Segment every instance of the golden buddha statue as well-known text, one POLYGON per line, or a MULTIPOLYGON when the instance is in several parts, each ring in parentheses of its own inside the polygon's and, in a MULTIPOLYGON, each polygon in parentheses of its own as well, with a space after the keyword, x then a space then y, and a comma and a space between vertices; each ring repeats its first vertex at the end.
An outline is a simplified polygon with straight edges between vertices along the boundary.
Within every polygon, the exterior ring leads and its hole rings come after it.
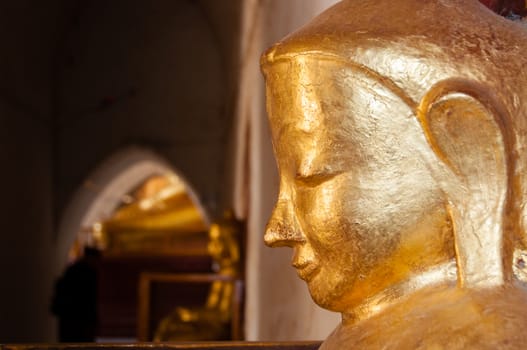
POLYGON ((162 319, 155 332, 154 341, 199 341, 226 340, 230 339, 233 319, 233 299, 235 284, 234 280, 240 277, 240 244, 241 224, 234 216, 232 211, 226 210, 221 219, 211 225, 209 233, 208 251, 215 263, 213 267, 218 275, 229 279, 227 280, 219 279, 212 282, 205 305, 201 307, 177 307, 162 319))
POLYGON ((342 322, 323 344, 321 349, 467 349, 525 348, 527 341, 526 239, 527 195, 527 27, 497 16, 475 0, 344 0, 268 50, 261 59, 266 80, 268 113, 280 176, 280 193, 264 237, 269 246, 286 246, 294 248, 292 264, 307 284, 316 304, 342 314, 342 322))

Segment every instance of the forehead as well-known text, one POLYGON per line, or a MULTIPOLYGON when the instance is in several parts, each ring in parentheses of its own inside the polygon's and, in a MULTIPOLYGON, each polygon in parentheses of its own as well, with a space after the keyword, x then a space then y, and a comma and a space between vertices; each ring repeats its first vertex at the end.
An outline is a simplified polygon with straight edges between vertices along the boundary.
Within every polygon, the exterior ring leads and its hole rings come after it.
POLYGON ((287 147, 287 156, 295 151, 306 153, 310 150, 314 154, 328 158, 342 157, 335 151, 344 150, 365 155, 372 149, 377 153, 392 149, 401 143, 397 139, 402 135, 408 133, 409 124, 416 124, 412 108, 380 81, 357 69, 338 61, 311 56, 298 55, 293 58, 276 62, 271 66, 265 68, 267 87, 267 106, 275 145, 278 153, 282 147, 287 147))
POLYGON ((346 99, 342 98, 346 93, 346 72, 341 69, 340 83, 334 78, 340 67, 325 60, 320 60, 310 57, 297 56, 293 59, 280 61, 272 66, 267 72, 267 97, 269 116, 272 125, 278 128, 291 128, 308 133, 316 132, 323 123, 327 124, 328 120, 323 112, 331 109, 335 112, 344 108, 338 108, 341 103, 345 103, 346 99))

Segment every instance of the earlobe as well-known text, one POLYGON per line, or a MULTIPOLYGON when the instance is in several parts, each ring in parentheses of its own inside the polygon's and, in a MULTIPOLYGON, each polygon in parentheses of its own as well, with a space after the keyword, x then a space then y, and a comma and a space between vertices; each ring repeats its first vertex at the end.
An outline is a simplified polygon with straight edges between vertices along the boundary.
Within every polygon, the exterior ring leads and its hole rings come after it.
POLYGON ((510 279, 512 274, 511 268, 512 255, 511 238, 504 237, 505 215, 509 204, 508 193, 511 163, 508 159, 511 140, 506 133, 504 112, 492 97, 490 92, 477 84, 466 80, 448 80, 440 83, 431 88, 421 102, 417 114, 430 147, 451 172, 450 179, 444 179, 441 185, 449 200, 449 211, 453 223, 459 284, 464 287, 481 287, 501 284, 510 279))

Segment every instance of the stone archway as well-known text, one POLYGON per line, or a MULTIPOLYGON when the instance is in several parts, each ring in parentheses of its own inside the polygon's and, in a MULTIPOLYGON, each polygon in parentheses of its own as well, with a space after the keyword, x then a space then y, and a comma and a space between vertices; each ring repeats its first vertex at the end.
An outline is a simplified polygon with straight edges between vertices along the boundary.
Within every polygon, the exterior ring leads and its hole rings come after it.
POLYGON ((57 245, 57 262, 56 266, 59 271, 66 264, 68 251, 78 234, 83 228, 88 227, 102 218, 109 218, 121 202, 122 197, 135 188, 151 176, 169 173, 175 173, 187 186, 188 193, 206 223, 210 224, 210 216, 198 199, 199 198, 181 173, 161 157, 150 150, 138 147, 128 147, 111 156, 93 171, 82 185, 76 192, 69 204, 64 211, 59 226, 57 245))

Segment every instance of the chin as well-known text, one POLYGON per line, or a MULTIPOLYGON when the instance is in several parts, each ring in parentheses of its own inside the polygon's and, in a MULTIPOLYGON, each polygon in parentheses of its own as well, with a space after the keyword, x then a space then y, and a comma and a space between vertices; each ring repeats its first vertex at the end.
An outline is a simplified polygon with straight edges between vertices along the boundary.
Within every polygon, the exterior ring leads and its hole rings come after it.
POLYGON ((327 285, 322 285, 318 283, 312 283, 315 281, 311 281, 308 285, 309 292, 314 302, 319 306, 325 309, 336 312, 343 312, 345 308, 338 302, 343 298, 342 288, 337 287, 329 289, 327 285))

